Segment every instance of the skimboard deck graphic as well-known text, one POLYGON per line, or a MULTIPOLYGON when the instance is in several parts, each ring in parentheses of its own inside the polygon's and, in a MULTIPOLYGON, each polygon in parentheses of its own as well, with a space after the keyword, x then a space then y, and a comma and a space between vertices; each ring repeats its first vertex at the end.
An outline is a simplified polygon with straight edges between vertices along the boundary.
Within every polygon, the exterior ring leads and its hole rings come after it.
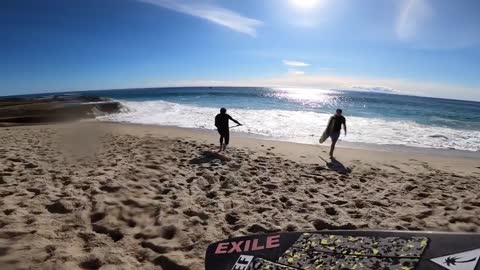
POLYGON ((326 128, 319 139, 319 143, 321 144, 327 140, 330 135, 332 128, 335 123, 336 120, 333 118, 331 118, 326 128))
POLYGON ((321 144, 326 141, 329 136, 329 134, 327 130, 325 130, 321 136, 319 140, 320 145, 321 144))
POLYGON ((256 257, 248 255, 240 255, 239 258, 232 269, 239 270, 259 270, 263 269, 274 270, 296 270, 299 268, 294 268, 289 266, 274 262, 258 257, 256 257))
POLYGON ((206 270, 285 270, 300 269, 319 270, 323 269, 334 270, 341 270, 345 269, 354 270, 368 269, 405 270, 441 270, 449 269, 472 270, 480 270, 480 265, 477 265, 480 255, 480 234, 420 232, 385 231, 320 231, 322 232, 284 233, 257 235, 235 238, 211 244, 207 249, 206 258, 206 270))
POLYGON ((427 244, 428 239, 424 237, 415 237, 407 238, 391 237, 379 238, 381 237, 348 236, 304 233, 278 260, 281 263, 299 268, 304 268, 308 265, 310 269, 318 269, 317 267, 325 267, 325 269, 377 269, 381 268, 390 269, 413 269, 427 244))
POLYGON ((474 269, 480 259, 480 248, 477 249, 449 255, 431 259, 434 262, 440 265, 446 269, 453 270, 469 270, 474 269))

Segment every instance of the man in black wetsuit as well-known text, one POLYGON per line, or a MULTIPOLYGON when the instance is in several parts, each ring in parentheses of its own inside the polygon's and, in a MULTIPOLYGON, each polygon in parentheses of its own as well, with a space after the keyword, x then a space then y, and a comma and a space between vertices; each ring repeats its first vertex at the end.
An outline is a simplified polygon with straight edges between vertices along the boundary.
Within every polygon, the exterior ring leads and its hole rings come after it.
POLYGON ((342 111, 341 109, 337 109, 335 115, 331 116, 328 125, 329 133, 329 137, 330 137, 332 142, 330 152, 330 157, 333 157, 333 153, 335 148, 336 142, 337 142, 340 135, 342 125, 343 123, 344 133, 345 131, 345 136, 347 135, 347 131, 346 120, 344 116, 342 116, 342 111))
POLYGON ((229 143, 229 120, 231 120, 236 123, 236 124, 241 125, 239 122, 226 113, 226 109, 225 108, 221 108, 220 110, 220 114, 217 114, 215 118, 215 125, 217 128, 218 132, 220 135, 220 149, 219 151, 224 151, 229 143))

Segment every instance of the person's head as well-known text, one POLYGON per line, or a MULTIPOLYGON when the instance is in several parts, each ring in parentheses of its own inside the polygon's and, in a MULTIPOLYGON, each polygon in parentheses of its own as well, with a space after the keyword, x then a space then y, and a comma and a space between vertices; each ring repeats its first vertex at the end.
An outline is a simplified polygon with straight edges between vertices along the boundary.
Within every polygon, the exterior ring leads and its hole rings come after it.
POLYGON ((221 108, 220 111, 221 114, 225 114, 227 110, 225 109, 227 108, 221 108))
POLYGON ((343 113, 342 109, 337 109, 336 112, 337 115, 342 115, 342 111, 343 113))

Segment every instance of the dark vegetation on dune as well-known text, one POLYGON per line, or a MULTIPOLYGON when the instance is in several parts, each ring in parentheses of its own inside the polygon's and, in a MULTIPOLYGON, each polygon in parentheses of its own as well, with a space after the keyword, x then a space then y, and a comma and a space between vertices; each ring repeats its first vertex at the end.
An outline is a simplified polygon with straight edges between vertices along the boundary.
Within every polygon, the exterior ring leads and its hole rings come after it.
POLYGON ((22 98, 18 97, 4 98, 0 98, 0 126, 6 126, 25 125, 58 122, 68 121, 91 118, 101 114, 115 113, 120 111, 121 107, 120 103, 109 99, 92 96, 85 96, 77 95, 73 96, 67 95, 55 95, 53 96, 34 97, 22 98))

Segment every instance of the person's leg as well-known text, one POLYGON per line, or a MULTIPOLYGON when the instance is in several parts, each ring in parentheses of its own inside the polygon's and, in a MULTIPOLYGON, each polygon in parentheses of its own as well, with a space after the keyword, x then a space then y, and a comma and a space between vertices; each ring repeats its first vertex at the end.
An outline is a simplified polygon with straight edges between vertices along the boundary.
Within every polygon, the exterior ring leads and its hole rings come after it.
POLYGON ((332 140, 331 146, 330 153, 329 152, 330 157, 333 157, 333 155, 335 147, 337 141, 336 140, 332 140))
POLYGON ((225 136, 224 149, 225 151, 229 143, 229 131, 227 130, 224 135, 225 136))
POLYGON ((330 136, 332 142, 330 152, 330 157, 333 157, 333 155, 335 148, 336 142, 338 141, 340 134, 339 132, 333 132, 330 136))
POLYGON ((219 143, 220 141, 220 147, 219 152, 222 151, 223 147, 224 136, 222 132, 220 130, 218 131, 220 135, 219 143))

